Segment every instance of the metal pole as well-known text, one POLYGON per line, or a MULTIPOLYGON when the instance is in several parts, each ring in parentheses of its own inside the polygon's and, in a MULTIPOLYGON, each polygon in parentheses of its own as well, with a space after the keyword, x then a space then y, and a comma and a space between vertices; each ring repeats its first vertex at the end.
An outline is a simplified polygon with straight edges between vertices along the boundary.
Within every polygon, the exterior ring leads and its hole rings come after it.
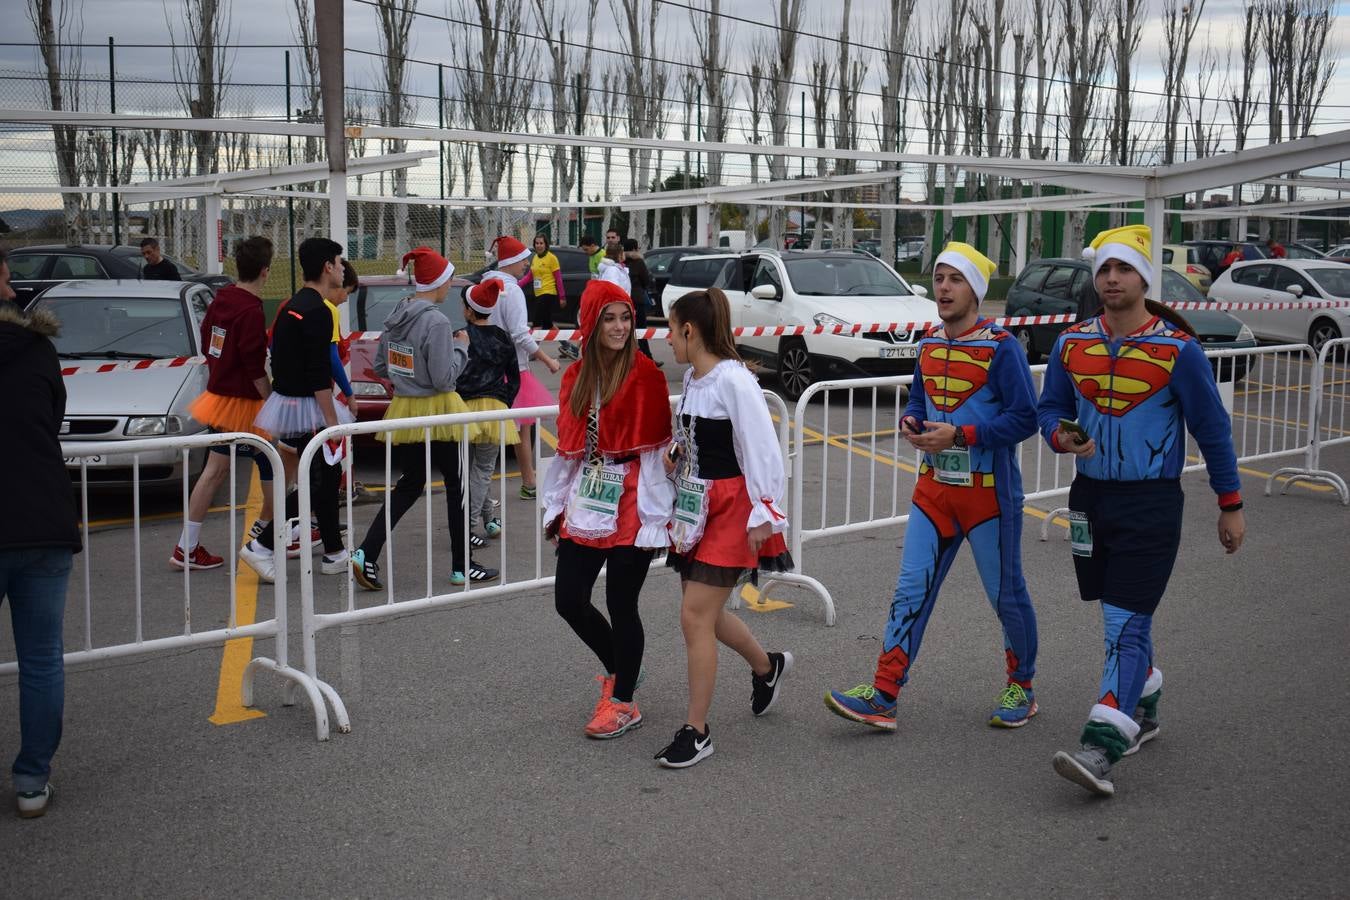
MULTIPOLYGON (((113 36, 108 36, 109 72, 110 113, 116 114, 115 44, 113 36)), ((112 196, 112 246, 120 244, 120 195, 115 192, 112 196)), ((118 186, 118 133, 116 128, 111 128, 111 186, 118 186)))
MULTIPOLYGON (((444 128, 445 124, 444 119, 445 97, 443 74, 443 64, 437 64, 438 82, 438 126, 444 128)), ((446 199, 445 145, 442 141, 438 143, 440 196, 442 200, 446 199)), ((446 253, 446 234, 447 230, 446 207, 442 205, 439 210, 440 244, 440 252, 443 257, 446 253)))
MULTIPOLYGON (((802 90, 800 98, 800 120, 801 146, 806 149, 806 92, 802 90)), ((797 245, 800 246, 804 238, 806 212, 805 197, 803 197, 803 204, 800 211, 799 227, 797 245)), ((800 159, 800 176, 805 179, 805 155, 800 159)))
MULTIPOLYGON (((287 201, 290 268, 290 292, 293 296, 297 292, 296 271, 297 263, 294 198, 288 196, 287 201)), ((292 104, 290 58, 290 51, 286 50, 284 54, 285 66, 285 86, 286 120, 289 124, 292 120, 292 104)), ((292 138, 288 135, 286 140, 287 160, 288 165, 293 164, 292 138)))
POLYGON ((316 0, 314 11, 320 70, 320 84, 326 155, 329 166, 329 238, 345 246, 347 239, 347 189, 344 117, 345 84, 344 67, 344 3, 340 0, 316 0))

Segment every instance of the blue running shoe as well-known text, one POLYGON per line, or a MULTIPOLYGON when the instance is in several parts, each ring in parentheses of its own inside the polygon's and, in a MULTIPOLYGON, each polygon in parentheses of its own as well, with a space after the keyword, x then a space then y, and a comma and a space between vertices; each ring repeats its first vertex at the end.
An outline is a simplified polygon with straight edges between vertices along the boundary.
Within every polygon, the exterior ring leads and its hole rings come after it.
POLYGON ((831 691, 825 698, 825 704, 831 711, 844 718, 883 730, 892 731, 896 730, 896 700, 888 701, 870 684, 862 684, 845 692, 831 691))
POLYGON ((1034 698, 1034 692, 1015 683, 1008 683, 1000 696, 999 705, 992 714, 988 724, 995 727, 1014 728, 1024 726, 1038 711, 1038 706, 1034 698))

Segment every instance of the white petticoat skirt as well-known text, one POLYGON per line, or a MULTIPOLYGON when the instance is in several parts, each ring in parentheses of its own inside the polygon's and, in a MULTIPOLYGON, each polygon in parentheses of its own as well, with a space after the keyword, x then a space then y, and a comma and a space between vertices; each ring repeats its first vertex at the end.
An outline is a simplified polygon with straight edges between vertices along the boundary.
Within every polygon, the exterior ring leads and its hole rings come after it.
MULTIPOLYGON (((290 436, 312 434, 328 427, 318 403, 313 396, 289 397, 273 392, 266 399, 254 422, 255 426, 279 438, 290 436)), ((356 420, 353 413, 344 403, 334 402, 339 424, 347 424, 356 420)))

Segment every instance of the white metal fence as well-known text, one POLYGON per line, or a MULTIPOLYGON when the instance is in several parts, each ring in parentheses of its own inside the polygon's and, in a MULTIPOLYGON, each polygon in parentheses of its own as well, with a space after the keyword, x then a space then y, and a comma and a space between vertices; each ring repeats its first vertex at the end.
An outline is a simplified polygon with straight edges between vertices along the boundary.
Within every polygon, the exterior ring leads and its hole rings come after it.
MULTIPOLYGON (((183 514, 186 521, 190 489, 189 480, 192 456, 214 445, 229 445, 231 460, 229 481, 232 498, 237 488, 235 460, 239 446, 248 446, 265 455, 277 474, 282 471, 280 454, 269 442, 249 433, 226 433, 116 441, 63 443, 63 454, 71 464, 78 460, 82 550, 71 577, 81 598, 79 619, 67 619, 67 632, 77 634, 78 648, 64 654, 67 667, 122 658, 171 654, 244 638, 274 639, 274 658, 256 657, 247 664, 241 687, 242 706, 253 705, 253 679, 258 670, 272 671, 285 680, 284 703, 291 704, 295 687, 302 688, 314 710, 318 735, 327 733, 326 711, 314 681, 289 666, 287 648, 287 588, 284 571, 278 570, 272 617, 240 625, 234 577, 239 523, 233 509, 230 513, 230 587, 228 609, 195 610, 198 619, 223 620, 223 624, 205 629, 194 628, 193 571, 183 568, 181 601, 167 592, 147 589, 147 572, 142 550, 142 521, 141 508, 143 456, 159 464, 172 455, 180 455, 183 514), (89 494, 91 465, 98 471, 127 468, 132 492, 131 548, 112 543, 116 533, 104 534, 91 531, 89 494), (98 561, 106 554, 129 555, 132 568, 129 580, 96 574, 98 561), (181 603, 181 616, 173 610, 181 603)), ((274 539, 284 548, 290 536, 282 515, 274 523, 274 539)), ((284 478, 273 481, 273 501, 279 511, 284 508, 284 478)), ((17 662, 0 663, 0 674, 17 673, 17 662)))
POLYGON ((1321 452, 1323 447, 1350 443, 1350 338, 1342 338, 1324 343, 1312 365, 1309 405, 1313 409, 1307 431, 1307 444, 1304 465, 1279 468, 1267 479, 1265 491, 1269 496, 1276 480, 1283 479, 1282 493, 1286 493, 1291 485, 1301 482, 1326 484, 1336 491, 1343 505, 1350 505, 1350 487, 1344 477, 1322 467, 1321 452))

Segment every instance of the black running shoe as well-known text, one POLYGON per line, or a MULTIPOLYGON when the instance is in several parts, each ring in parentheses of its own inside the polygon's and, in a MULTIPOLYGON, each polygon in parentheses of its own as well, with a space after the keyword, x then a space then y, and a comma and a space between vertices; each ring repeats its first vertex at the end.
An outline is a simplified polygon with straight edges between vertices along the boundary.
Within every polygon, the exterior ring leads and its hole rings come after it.
POLYGON ((675 735, 671 743, 654 757, 660 766, 670 768, 682 768, 691 767, 707 757, 712 755, 714 751, 710 736, 710 727, 705 725, 706 731, 701 734, 690 725, 685 724, 675 735))
POLYGON ((771 709, 777 700, 783 676, 789 672, 793 663, 793 655, 789 652, 770 652, 768 655, 771 666, 770 672, 764 677, 752 674, 752 710, 755 716, 762 716, 771 709))

